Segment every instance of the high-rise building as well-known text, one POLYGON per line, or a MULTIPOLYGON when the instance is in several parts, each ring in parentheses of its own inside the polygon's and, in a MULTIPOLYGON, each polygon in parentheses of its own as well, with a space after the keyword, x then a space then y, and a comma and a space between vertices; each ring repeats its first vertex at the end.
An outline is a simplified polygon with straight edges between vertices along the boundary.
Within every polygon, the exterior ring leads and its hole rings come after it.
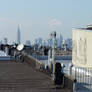
POLYGON ((21 38, 20 29, 20 25, 18 25, 17 37, 17 43, 20 44, 21 42, 21 38))
POLYGON ((31 46, 31 44, 30 40, 26 40, 26 46, 31 46))
POLYGON ((67 44, 67 48, 71 50, 72 50, 72 38, 67 38, 65 42, 67 44))
POLYGON ((48 45, 49 47, 53 47, 53 40, 54 39, 50 38, 48 40, 48 45))
POLYGON ((61 36, 57 37, 57 47, 60 48, 62 47, 63 38, 61 34, 59 35, 61 36))
POLYGON ((38 45, 38 47, 42 46, 42 41, 44 40, 40 37, 36 39, 35 38, 35 43, 33 44, 38 45))
POLYGON ((8 44, 8 39, 6 38, 3 39, 3 44, 8 44))
POLYGON ((0 42, 0 46, 2 43, 2 39, 0 42))
POLYGON ((59 40, 60 38, 59 43, 59 47, 62 48, 63 38, 64 37, 60 34, 59 40))

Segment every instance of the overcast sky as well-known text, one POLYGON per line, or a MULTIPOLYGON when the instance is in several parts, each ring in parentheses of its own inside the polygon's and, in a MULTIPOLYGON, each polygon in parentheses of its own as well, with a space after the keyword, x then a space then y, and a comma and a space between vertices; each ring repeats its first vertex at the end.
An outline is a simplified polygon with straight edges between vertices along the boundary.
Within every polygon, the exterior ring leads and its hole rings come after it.
POLYGON ((21 24, 21 38, 23 43, 25 43, 25 40, 29 40, 32 42, 33 42, 35 38, 41 37, 45 39, 47 39, 49 34, 53 31, 56 30, 58 34, 62 34, 64 38, 72 38, 72 28, 83 27, 84 25, 84 27, 88 24, 92 23, 92 0, 0 0, 0 40, 1 40, 5 37, 7 37, 10 43, 17 40, 16 36, 17 34, 18 24, 21 24))

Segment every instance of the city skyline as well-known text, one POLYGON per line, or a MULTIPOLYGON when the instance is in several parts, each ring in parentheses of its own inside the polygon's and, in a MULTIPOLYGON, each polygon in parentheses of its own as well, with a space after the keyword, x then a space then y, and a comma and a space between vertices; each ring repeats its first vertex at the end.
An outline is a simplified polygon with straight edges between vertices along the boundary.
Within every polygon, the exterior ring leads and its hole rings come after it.
POLYGON ((21 24, 21 42, 24 43, 27 41, 25 40, 30 40, 32 43, 36 38, 40 37, 44 39, 47 39, 49 34, 53 31, 55 31, 59 34, 62 34, 65 39, 68 38, 72 38, 72 28, 76 28, 78 27, 85 26, 88 24, 92 23, 91 17, 92 19, 92 13, 90 12, 92 7, 91 5, 92 1, 90 0, 70 0, 34 0, 14 0, 16 1, 10 0, 0 0, 0 33, 1 31, 0 40, 1 40, 5 37, 7 37, 9 43, 16 42, 16 38, 17 28, 18 24, 21 24))

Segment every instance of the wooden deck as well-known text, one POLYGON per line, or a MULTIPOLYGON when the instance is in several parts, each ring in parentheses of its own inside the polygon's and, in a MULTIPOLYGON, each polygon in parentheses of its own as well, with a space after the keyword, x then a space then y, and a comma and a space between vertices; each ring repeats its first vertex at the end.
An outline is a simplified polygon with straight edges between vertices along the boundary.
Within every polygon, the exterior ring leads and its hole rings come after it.
POLYGON ((36 71, 29 66, 27 65, 29 64, 16 62, 10 61, 0 61, 0 92, 72 92, 67 89, 56 89, 56 88, 53 84, 53 83, 48 75, 47 75, 41 72, 37 71, 36 71))

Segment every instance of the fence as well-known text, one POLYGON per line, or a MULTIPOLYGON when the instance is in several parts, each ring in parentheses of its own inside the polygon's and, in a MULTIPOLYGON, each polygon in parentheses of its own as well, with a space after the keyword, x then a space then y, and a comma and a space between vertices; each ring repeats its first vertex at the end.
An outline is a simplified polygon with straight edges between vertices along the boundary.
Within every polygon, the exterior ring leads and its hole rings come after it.
POLYGON ((92 92, 92 69, 87 68, 86 70, 86 68, 76 67, 70 66, 69 69, 69 73, 67 73, 71 75, 70 76, 74 77, 77 81, 75 87, 76 87, 74 92, 92 92))

